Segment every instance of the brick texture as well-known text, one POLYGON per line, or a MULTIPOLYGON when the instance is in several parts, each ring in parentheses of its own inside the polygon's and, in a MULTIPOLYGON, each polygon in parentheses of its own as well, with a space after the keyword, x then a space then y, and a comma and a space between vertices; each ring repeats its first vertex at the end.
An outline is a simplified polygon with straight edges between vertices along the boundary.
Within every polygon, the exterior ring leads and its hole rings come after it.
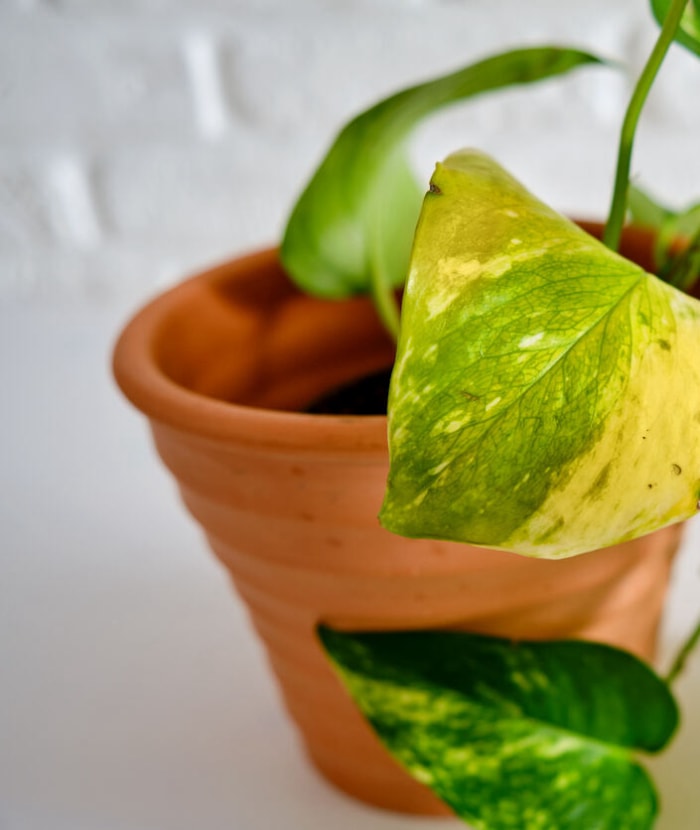
MULTIPOLYGON (((645 5, 637 0, 590 0, 574 5, 553 0, 530 0, 525 14, 520 0, 285 0, 45 0, 1 0, 0 13, 0 296, 137 300, 194 267, 277 240, 295 196, 339 126, 352 114, 390 91, 512 46, 553 42, 584 47, 626 61, 630 72, 590 68, 564 80, 521 91, 508 91, 439 115, 419 130, 411 149, 418 172, 425 179, 437 158, 464 144, 479 146, 498 156, 534 189, 561 209, 581 215, 603 215, 607 207, 618 125, 631 84, 654 40, 656 28, 645 5)), ((695 196, 699 123, 700 65, 682 50, 675 48, 647 107, 634 159, 639 178, 671 204, 684 204, 695 196)))
POLYGON ((6 145, 34 146, 50 150, 58 145, 80 148, 110 143, 161 138, 173 132, 185 136, 193 131, 185 65, 179 44, 172 38, 149 35, 149 31, 106 28, 97 32, 93 26, 60 19, 45 21, 40 25, 17 24, 11 37, 7 27, 2 33, 3 47, 0 51, 0 76, 4 79, 1 92, 3 115, 0 124, 0 140, 6 145))

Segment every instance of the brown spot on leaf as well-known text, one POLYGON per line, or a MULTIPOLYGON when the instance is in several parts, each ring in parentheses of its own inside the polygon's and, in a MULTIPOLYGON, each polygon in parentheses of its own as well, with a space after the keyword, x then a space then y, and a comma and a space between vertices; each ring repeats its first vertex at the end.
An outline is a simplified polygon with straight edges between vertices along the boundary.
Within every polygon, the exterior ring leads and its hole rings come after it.
POLYGON ((681 475, 682 471, 682 470, 681 466, 675 463, 673 464, 672 465, 672 472, 676 475, 681 475))

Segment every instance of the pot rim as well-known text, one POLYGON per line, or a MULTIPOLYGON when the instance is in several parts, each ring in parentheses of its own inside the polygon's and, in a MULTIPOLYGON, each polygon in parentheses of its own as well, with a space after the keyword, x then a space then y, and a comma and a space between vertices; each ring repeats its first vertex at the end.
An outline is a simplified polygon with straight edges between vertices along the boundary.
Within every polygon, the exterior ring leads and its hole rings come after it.
MULTIPOLYGON (((205 440, 239 442, 277 451, 289 449, 356 456, 360 462, 366 456, 387 456, 387 415, 327 415, 269 409, 220 400, 191 390, 175 382, 161 369, 156 358, 156 342, 160 328, 171 311, 202 284, 217 284, 253 270, 279 266, 279 247, 273 246, 237 256, 187 278, 155 297, 138 311, 124 327, 115 344, 112 360, 112 370, 119 388, 131 403, 153 421, 184 431, 205 440)), ((627 225, 623 230, 622 247, 643 251, 647 259, 652 257, 654 232, 647 228, 627 225)), ((604 225, 598 221, 576 219, 578 225, 599 239, 604 225)))
POLYGON ((279 262, 278 248, 271 247, 237 257, 191 276, 150 300, 127 323, 118 336, 112 355, 112 370, 118 386, 129 401, 150 419, 205 439, 252 443, 262 447, 280 449, 293 446, 295 450, 342 451, 355 455, 385 455, 387 451, 386 415, 328 415, 268 409, 220 400, 191 390, 171 379, 159 365, 156 355, 156 343, 161 327, 170 313, 203 284, 214 284, 229 280, 252 269, 265 269, 279 262))

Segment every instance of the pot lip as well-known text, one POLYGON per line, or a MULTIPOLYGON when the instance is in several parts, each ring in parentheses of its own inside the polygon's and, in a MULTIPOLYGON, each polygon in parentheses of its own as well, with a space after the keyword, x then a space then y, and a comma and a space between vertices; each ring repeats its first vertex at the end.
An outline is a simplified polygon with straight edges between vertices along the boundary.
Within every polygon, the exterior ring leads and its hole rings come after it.
MULTIPOLYGON (((218 400, 185 388, 169 378, 159 367, 155 358, 155 342, 161 323, 171 310, 203 283, 212 284, 227 280, 237 273, 279 265, 279 247, 271 246, 236 256, 187 278, 151 299, 129 320, 118 336, 112 355, 112 370, 118 386, 127 399, 153 422, 176 429, 201 439, 243 444, 249 448, 270 449, 279 452, 283 450, 352 455, 360 461, 367 456, 387 456, 387 415, 326 415, 267 409, 218 400)), ((629 225, 623 229, 623 241, 634 246, 649 247, 654 234, 649 228, 629 225)), ((598 220, 576 219, 576 223, 589 233, 599 238, 604 226, 598 220)))
POLYGON ((118 386, 127 399, 152 421, 205 439, 237 443, 279 450, 286 448, 310 450, 344 452, 354 455, 385 455, 387 451, 387 419, 385 415, 324 415, 259 408, 220 400, 192 391, 170 379, 159 366, 155 358, 155 342, 161 325, 170 312, 203 284, 217 283, 249 270, 268 267, 279 262, 278 247, 269 247, 238 256, 189 277, 151 299, 126 323, 117 338, 112 355, 112 371, 118 386))

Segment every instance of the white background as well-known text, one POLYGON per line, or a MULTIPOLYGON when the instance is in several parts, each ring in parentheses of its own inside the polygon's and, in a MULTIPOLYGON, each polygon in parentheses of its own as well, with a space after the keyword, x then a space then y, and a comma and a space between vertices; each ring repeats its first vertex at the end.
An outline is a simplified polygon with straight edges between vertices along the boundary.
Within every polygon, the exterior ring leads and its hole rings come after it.
MULTIPOLYGON (((109 376, 109 352, 120 324, 147 295, 193 268, 276 239, 295 194, 341 121, 381 94, 513 44, 556 42, 590 47, 639 68, 655 29, 642 0, 590 0, 578 3, 511 0, 335 0, 121 0, 0 0, 0 528, 0 830, 275 830, 396 830, 447 827, 450 823, 391 816, 356 804, 325 786, 303 761, 241 607, 150 449, 144 423, 119 397, 109 376)), ((630 75, 592 68, 534 91, 508 93, 441 116, 420 131, 413 148, 418 172, 426 178, 435 159, 465 143, 488 149, 555 206, 578 215, 603 216, 607 205, 617 126, 630 75)), ((697 137, 700 132, 700 66, 677 48, 646 113, 634 170, 662 199, 679 206, 700 194, 697 137)), ((700 742, 700 669, 697 658, 678 687, 685 710, 685 727, 671 751, 653 764, 665 804, 661 830, 696 830, 700 825, 700 801, 695 784, 700 742)), ((680 560, 661 648, 663 665, 699 611, 700 528, 695 523, 680 560)))

